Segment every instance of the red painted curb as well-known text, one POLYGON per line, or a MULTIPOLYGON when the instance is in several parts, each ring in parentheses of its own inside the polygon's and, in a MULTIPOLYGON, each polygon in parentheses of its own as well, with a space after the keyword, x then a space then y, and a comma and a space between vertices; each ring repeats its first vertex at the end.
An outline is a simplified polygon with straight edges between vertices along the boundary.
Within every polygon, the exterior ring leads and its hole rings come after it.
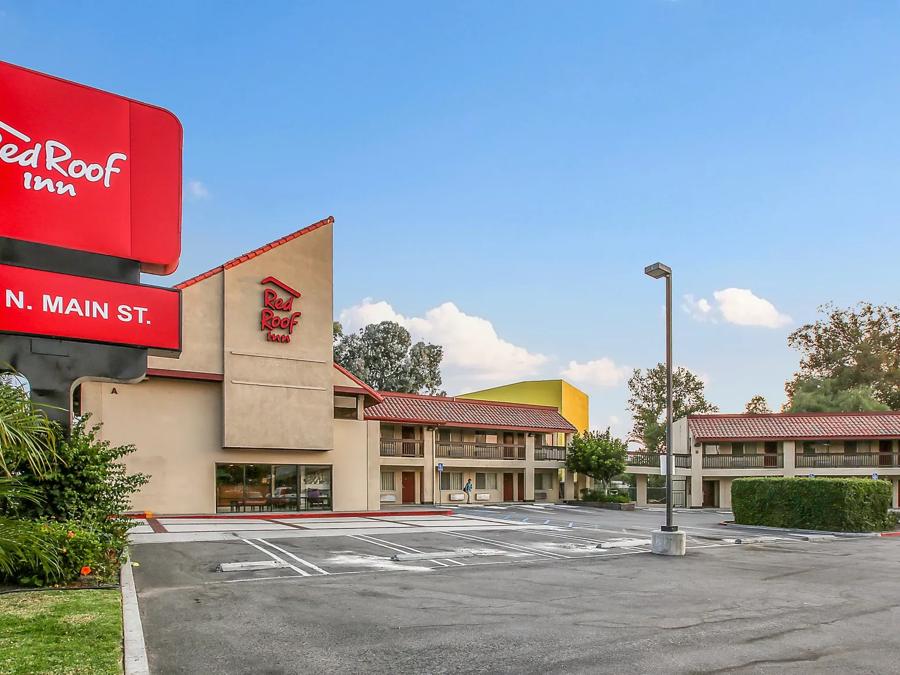
POLYGON ((894 531, 890 532, 881 532, 878 536, 885 537, 900 537, 900 531, 894 531))
MULTIPOLYGON (((328 518, 369 518, 407 516, 448 516, 454 513, 450 508, 442 510, 392 511, 327 512, 310 513, 306 512, 298 513, 262 512, 242 513, 202 514, 189 515, 181 514, 169 515, 152 512, 152 519, 166 518, 171 519, 267 519, 305 519, 328 518)), ((146 519, 148 512, 133 512, 124 515, 124 517, 146 519)))

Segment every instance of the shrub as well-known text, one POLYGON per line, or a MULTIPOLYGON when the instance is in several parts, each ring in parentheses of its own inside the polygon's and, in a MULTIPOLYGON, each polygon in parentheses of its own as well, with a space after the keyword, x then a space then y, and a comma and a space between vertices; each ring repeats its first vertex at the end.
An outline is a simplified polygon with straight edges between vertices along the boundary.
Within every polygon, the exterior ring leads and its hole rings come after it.
POLYGON ((595 490, 583 489, 581 496, 582 501, 586 501, 606 503, 629 503, 631 500, 628 495, 624 494, 607 493, 602 490, 595 490))
POLYGON ((893 528, 896 522, 889 512, 892 494, 891 487, 886 481, 858 478, 796 478, 767 477, 735 479, 732 484, 732 508, 736 523, 740 524, 828 531, 853 532, 875 531, 893 528))
MULTIPOLYGON (((137 449, 132 445, 114 446, 107 441, 98 440, 99 425, 87 428, 87 417, 74 425, 68 438, 60 441, 56 450, 57 456, 46 470, 39 474, 26 469, 21 472, 20 481, 40 492, 43 498, 40 502, 27 504, 18 510, 17 516, 29 518, 50 518, 58 520, 79 520, 86 523, 101 524, 127 511, 130 507, 131 495, 150 480, 145 474, 128 474, 121 459, 137 449)), ((123 528, 128 523, 120 523, 123 528)))
POLYGON ((23 585, 40 586, 68 583, 77 580, 83 575, 90 575, 98 581, 113 581, 119 568, 125 544, 125 538, 107 529, 90 527, 78 522, 44 521, 24 521, 18 521, 28 532, 27 545, 14 556, 14 574, 7 575, 8 579, 23 585), (48 565, 47 554, 52 557, 48 565))

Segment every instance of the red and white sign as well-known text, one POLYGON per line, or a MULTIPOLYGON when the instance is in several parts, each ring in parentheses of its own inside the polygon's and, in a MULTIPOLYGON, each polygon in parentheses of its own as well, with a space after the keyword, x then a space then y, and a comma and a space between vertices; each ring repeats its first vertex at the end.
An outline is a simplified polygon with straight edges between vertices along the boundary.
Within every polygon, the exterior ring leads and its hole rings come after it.
POLYGON ((0 61, 0 236, 140 261, 144 272, 169 275, 178 265, 181 242, 182 126, 177 118, 166 110, 0 61))
POLYGON ((181 348, 181 295, 179 290, 95 279, 0 264, 0 332, 108 343, 178 352, 181 348))
POLYGON ((265 332, 267 341, 283 343, 290 343, 294 329, 299 322, 302 313, 294 308, 294 301, 301 297, 301 293, 284 283, 273 277, 269 276, 262 280, 261 284, 266 287, 263 292, 263 305, 260 315, 260 330, 265 332))

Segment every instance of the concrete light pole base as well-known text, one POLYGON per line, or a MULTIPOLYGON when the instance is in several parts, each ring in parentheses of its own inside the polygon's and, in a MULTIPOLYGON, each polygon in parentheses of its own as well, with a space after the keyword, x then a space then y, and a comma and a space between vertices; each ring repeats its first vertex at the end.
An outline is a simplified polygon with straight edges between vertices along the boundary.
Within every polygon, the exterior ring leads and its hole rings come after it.
POLYGON ((680 531, 669 532, 669 531, 656 530, 651 533, 651 551, 653 554, 673 556, 684 556, 686 552, 686 536, 684 532, 680 531))

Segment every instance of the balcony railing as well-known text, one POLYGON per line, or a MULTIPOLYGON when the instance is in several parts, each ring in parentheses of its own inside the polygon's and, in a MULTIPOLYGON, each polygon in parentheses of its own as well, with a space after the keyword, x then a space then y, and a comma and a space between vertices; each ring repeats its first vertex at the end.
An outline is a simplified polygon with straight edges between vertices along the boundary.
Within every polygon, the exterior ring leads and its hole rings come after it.
MULTIPOLYGON (((660 467, 660 461, 661 453, 628 453, 627 466, 660 467)), ((675 468, 691 468, 691 455, 683 454, 673 454, 675 468)))
POLYGON ((703 455, 703 468, 715 469, 774 468, 783 468, 783 454, 761 454, 733 455, 728 454, 714 455, 703 455))
POLYGON ((536 461, 555 461, 564 462, 566 459, 566 446, 542 446, 535 448, 534 457, 536 461))
POLYGON ((852 454, 838 453, 817 453, 813 454, 797 454, 795 458, 797 468, 863 468, 894 467, 898 466, 898 455, 891 453, 856 453, 852 454))
POLYGON ((418 439, 381 439, 380 446, 380 455, 386 457, 424 457, 423 441, 418 439))
POLYGON ((498 460, 525 460, 525 447, 517 445, 489 444, 483 443, 455 442, 438 442, 435 447, 435 456, 441 458, 487 459, 498 460))

